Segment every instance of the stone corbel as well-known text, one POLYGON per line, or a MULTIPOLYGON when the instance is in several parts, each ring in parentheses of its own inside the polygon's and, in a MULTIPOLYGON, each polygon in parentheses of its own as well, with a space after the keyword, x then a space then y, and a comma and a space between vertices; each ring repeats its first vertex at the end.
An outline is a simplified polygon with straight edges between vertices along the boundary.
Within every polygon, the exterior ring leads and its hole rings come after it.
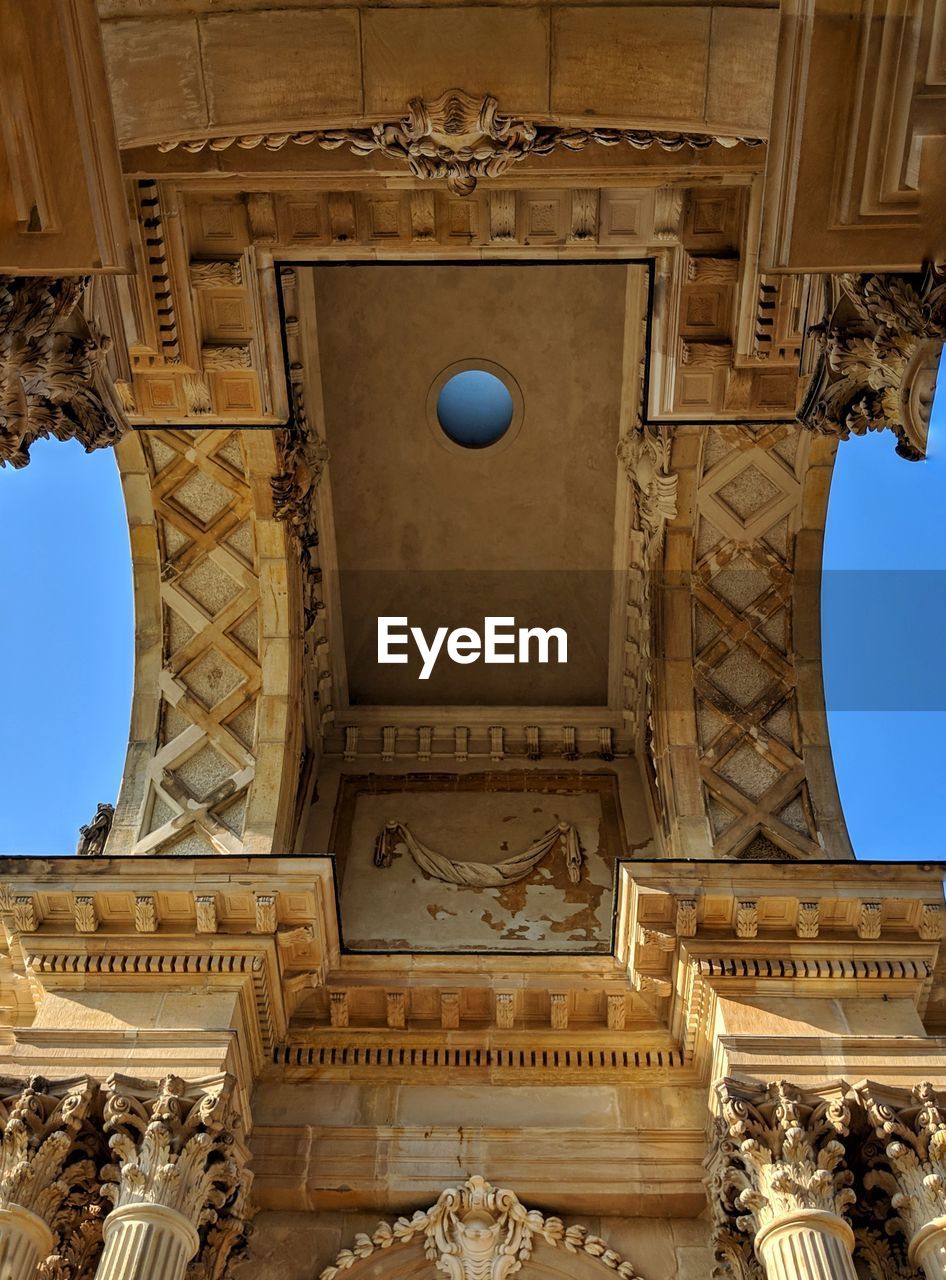
POLYGON ((84 313, 81 305, 88 282, 87 277, 52 278, 0 276, 0 465, 27 466, 31 444, 51 435, 60 440, 77 439, 87 451, 114 445, 126 429, 117 401, 109 392, 103 364, 111 342, 84 313))
POLYGON ((823 321, 808 330, 817 343, 818 355, 798 420, 812 430, 844 439, 889 427, 897 436, 896 453, 913 462, 925 457, 938 365, 946 333, 946 277, 940 269, 929 268, 923 275, 846 275, 825 278, 825 308, 823 321))

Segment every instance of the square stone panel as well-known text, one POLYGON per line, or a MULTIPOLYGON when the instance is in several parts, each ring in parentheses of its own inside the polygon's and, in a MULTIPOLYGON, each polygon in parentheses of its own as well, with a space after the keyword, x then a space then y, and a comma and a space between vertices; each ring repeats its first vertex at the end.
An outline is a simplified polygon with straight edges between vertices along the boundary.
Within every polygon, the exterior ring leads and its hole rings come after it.
POLYGON ((203 800, 234 774, 234 766, 208 743, 193 755, 174 767, 173 772, 197 800, 203 800))
POLYGON ((199 561, 196 566, 180 579, 180 588, 213 618, 242 590, 240 586, 208 556, 199 561))
POLYGON ((739 520, 744 525, 748 524, 752 517, 778 497, 781 491, 754 465, 750 464, 716 491, 716 495, 739 520))
POLYGON ((170 500, 178 506, 195 521, 207 528, 222 513, 233 500, 234 494, 209 475, 197 469, 179 486, 170 495, 170 500))
POLYGON ((751 800, 758 801, 780 776, 780 771, 750 745, 745 742, 739 746, 718 766, 716 771, 751 800))
POLYGON ((219 704, 243 681, 244 677, 236 668, 215 649, 211 649, 203 655, 181 677, 187 689, 209 709, 219 704))

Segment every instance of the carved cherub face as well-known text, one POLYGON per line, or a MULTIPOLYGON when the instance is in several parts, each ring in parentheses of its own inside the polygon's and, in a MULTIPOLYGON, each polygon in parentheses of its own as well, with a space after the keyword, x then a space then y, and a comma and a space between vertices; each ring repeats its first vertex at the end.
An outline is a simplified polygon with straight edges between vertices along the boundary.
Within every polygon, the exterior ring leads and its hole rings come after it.
POLYGON ((469 1252, 474 1255, 485 1256, 492 1253, 501 1226, 485 1210, 472 1210, 457 1222, 457 1230, 469 1252))

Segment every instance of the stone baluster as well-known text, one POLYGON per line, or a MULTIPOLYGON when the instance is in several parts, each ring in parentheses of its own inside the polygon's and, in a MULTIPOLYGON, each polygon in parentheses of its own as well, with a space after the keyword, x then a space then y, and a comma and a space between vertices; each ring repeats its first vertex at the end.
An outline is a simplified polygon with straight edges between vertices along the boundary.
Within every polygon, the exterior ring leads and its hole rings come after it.
POLYGON ((112 1075, 105 1085, 104 1127, 116 1162, 103 1170, 103 1194, 114 1204, 104 1223, 104 1249, 96 1280, 183 1280, 189 1262, 198 1256, 197 1271, 208 1275, 220 1273, 205 1258, 205 1251, 232 1253, 243 1233, 242 1208, 249 1176, 244 1171, 246 1151, 235 1135, 237 1120, 233 1106, 234 1077, 224 1075, 189 1083, 171 1075, 153 1083, 112 1075))
POLYGON ((38 1076, 28 1081, 0 1080, 0 1276, 4 1280, 28 1280, 52 1253, 59 1230, 65 1225, 76 1202, 92 1196, 96 1175, 95 1163, 78 1137, 96 1092, 93 1082, 83 1077, 52 1084, 38 1076))
POLYGON ((725 1079, 717 1085, 719 1107, 715 1143, 707 1161, 708 1191, 715 1218, 715 1254, 721 1269, 737 1280, 752 1280, 763 1272, 767 1280, 856 1280, 852 1257, 854 1234, 844 1215, 855 1199, 840 1137, 847 1133, 851 1114, 837 1091, 805 1093, 784 1081, 762 1086, 725 1079))
POLYGON ((890 1088, 866 1082, 855 1089, 880 1145, 879 1152, 869 1155, 870 1168, 864 1178, 865 1189, 880 1191, 888 1196, 893 1220, 899 1225, 908 1243, 908 1257, 912 1265, 922 1269, 930 1280, 946 1280, 946 1103, 929 1082, 920 1083, 910 1091, 890 1088))

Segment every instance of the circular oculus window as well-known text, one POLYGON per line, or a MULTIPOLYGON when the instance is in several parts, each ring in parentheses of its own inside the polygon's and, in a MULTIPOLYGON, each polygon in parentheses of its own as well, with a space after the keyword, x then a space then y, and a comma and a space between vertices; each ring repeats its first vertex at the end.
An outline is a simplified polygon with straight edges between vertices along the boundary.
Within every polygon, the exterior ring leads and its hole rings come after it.
POLYGON ((485 360, 459 361, 442 370, 431 386, 427 400, 427 420, 440 443, 452 451, 480 450, 507 446, 515 437, 521 425, 523 404, 521 390, 510 374, 500 366, 485 360))

